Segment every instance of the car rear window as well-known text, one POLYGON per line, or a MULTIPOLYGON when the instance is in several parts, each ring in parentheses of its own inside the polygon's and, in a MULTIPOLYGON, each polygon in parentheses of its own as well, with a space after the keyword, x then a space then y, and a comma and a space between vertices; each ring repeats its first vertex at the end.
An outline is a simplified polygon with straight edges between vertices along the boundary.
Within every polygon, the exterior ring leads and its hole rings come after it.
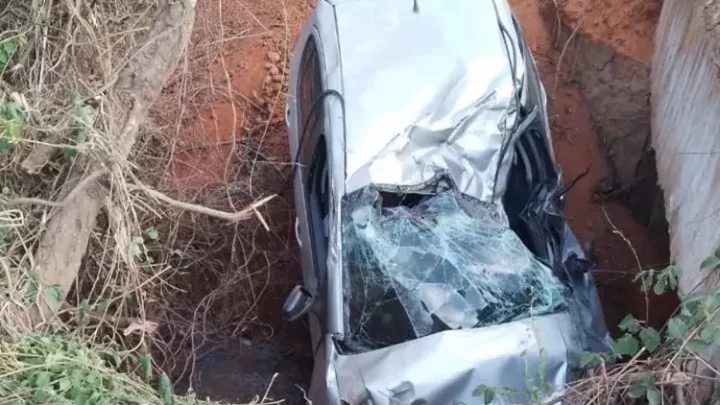
POLYGON ((344 197, 342 211, 342 239, 346 332, 345 347, 352 352, 362 352, 388 346, 446 330, 471 328, 498 324, 557 311, 565 305, 565 288, 553 275, 551 269, 536 259, 510 227, 501 206, 479 201, 451 190, 431 195, 390 194, 368 186, 344 197))

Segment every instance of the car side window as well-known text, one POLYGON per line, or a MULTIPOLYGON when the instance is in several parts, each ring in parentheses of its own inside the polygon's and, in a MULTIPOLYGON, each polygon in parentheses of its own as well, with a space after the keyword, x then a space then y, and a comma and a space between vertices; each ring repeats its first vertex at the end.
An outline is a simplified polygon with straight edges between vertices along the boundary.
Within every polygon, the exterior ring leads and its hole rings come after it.
POLYGON ((311 163, 308 172, 308 176, 306 180, 308 220, 309 224, 313 256, 318 284, 323 281, 326 270, 327 251, 329 243, 329 215, 331 204, 330 182, 327 147, 324 135, 320 134, 317 138, 311 163))
POLYGON ((328 154, 323 127, 324 117, 324 109, 322 105, 322 100, 317 100, 322 92, 321 69, 317 46, 314 38, 310 36, 303 51, 299 87, 299 112, 298 116, 301 140, 300 162, 305 169, 303 178, 306 195, 306 203, 313 257, 318 285, 323 281, 326 268, 327 252, 329 240, 328 223, 328 215, 330 207, 330 199, 328 154))
POLYGON ((313 105, 321 92, 321 86, 320 66, 317 47, 314 38, 310 36, 304 48, 301 63, 301 74, 299 84, 298 93, 300 98, 299 102, 298 127, 301 129, 300 134, 302 165, 308 165, 311 159, 317 131, 317 125, 322 122, 323 115, 322 110, 318 105, 313 112, 313 105))

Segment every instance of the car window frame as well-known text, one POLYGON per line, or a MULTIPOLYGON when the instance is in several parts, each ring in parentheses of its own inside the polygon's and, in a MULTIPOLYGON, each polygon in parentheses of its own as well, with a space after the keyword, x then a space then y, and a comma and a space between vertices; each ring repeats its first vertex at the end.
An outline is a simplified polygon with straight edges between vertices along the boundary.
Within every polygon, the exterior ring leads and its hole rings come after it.
POLYGON ((299 142, 301 163, 307 167, 311 160, 314 152, 314 139, 317 135, 317 128, 324 116, 322 106, 316 107, 313 115, 313 105, 322 91, 320 59, 319 54, 318 42, 313 35, 310 35, 307 40, 304 46, 300 64, 301 68, 297 85, 297 94, 299 95, 298 106, 298 125, 300 137, 299 142))
POLYGON ((298 83, 298 92, 300 96, 298 118, 301 137, 300 142, 300 164, 304 167, 302 180, 305 193, 305 207, 313 266, 317 286, 323 285, 327 271, 327 261, 329 246, 329 236, 324 217, 329 215, 332 200, 330 188, 330 162, 329 145, 325 135, 326 121, 325 106, 322 100, 313 112, 313 105, 317 102, 323 91, 322 74, 322 64, 318 42, 314 36, 310 35, 306 41, 301 59, 300 79, 298 83), (315 195, 319 188, 325 188, 325 195, 315 195), (318 175, 323 177, 318 180, 318 175))

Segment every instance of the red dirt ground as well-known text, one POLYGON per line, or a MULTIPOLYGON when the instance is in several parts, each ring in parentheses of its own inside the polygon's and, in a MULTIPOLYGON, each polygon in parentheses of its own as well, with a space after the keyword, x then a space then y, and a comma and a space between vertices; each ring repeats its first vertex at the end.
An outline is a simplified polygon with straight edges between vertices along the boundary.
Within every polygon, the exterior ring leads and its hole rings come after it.
MULTIPOLYGON (((564 44, 553 45, 554 39, 550 33, 557 29, 547 25, 541 16, 550 6, 554 14, 554 5, 545 0, 510 0, 514 11, 524 29, 524 33, 533 52, 542 78, 549 95, 549 106, 556 156, 567 180, 574 178, 590 167, 588 174, 569 192, 566 213, 569 222, 582 241, 594 240, 593 258, 597 264, 596 275, 608 325, 613 331, 623 317, 629 313, 644 320, 647 312, 649 325, 662 325, 677 304, 677 298, 669 296, 647 298, 631 280, 640 268, 661 268, 668 264, 667 248, 656 244, 647 230, 634 219, 626 208, 618 202, 611 201, 600 204, 590 203, 594 187, 603 178, 604 164, 590 116, 581 93, 569 76, 572 63, 566 56, 562 65, 558 67, 556 62, 564 44)), ((572 25, 571 21, 583 22, 580 30, 593 39, 597 39, 636 60, 650 64, 653 33, 659 13, 658 1, 602 0, 603 7, 597 1, 579 0, 567 0, 563 4, 565 14, 574 15, 573 19, 562 16, 564 22, 572 25), (638 8, 647 11, 639 14, 638 8)))
MULTIPOLYGON (((278 193, 277 199, 259 209, 271 232, 254 219, 234 226, 219 222, 216 231, 207 233, 207 218, 194 218, 180 225, 181 231, 190 234, 201 255, 206 251, 203 263, 189 263, 190 271, 170 282, 188 293, 173 297, 180 309, 197 307, 201 314, 170 309, 172 322, 181 324, 192 318, 198 331, 212 330, 214 342, 206 342, 204 335, 188 344, 172 325, 167 333, 174 339, 166 344, 176 353, 164 365, 182 387, 192 364, 185 361, 210 350, 219 340, 235 344, 233 353, 246 360, 228 369, 225 364, 206 370, 193 370, 193 377, 206 376, 199 393, 242 404, 267 388, 279 356, 288 359, 300 357, 299 364, 303 362, 309 347, 309 339, 302 323, 289 325, 280 322, 279 311, 284 296, 301 278, 292 228, 293 221, 292 198, 286 183, 289 159, 284 121, 287 59, 306 15, 310 12, 312 0, 203 0, 197 2, 196 21, 187 57, 181 62, 180 71, 169 83, 153 111, 153 120, 161 125, 172 153, 169 178, 159 188, 181 198, 227 210, 239 210, 259 197, 278 193), (251 347, 240 344, 246 337, 259 343, 251 347), (196 221, 204 221, 202 230, 195 235, 196 221), (255 363, 264 363, 265 369, 255 369, 255 363)), ((276 397, 287 398, 301 392, 292 384, 306 384, 302 366, 285 364, 282 371, 290 381, 279 382, 283 391, 276 397)))
MULTIPOLYGON (((287 59, 305 16, 311 9, 312 0, 262 0, 232 1, 198 1, 198 12, 192 47, 184 67, 186 74, 171 82, 155 113, 162 122, 179 123, 167 126, 166 131, 175 131, 177 143, 173 169, 175 186, 181 189, 203 189, 210 186, 221 186, 227 182, 226 164, 244 159, 257 160, 257 154, 237 156, 240 145, 252 144, 265 160, 281 168, 289 159, 283 121, 285 99, 287 59)), ((514 11, 521 23, 550 96, 550 108, 555 151, 567 181, 590 168, 589 174, 568 193, 567 218, 583 243, 594 238, 594 258, 608 325, 612 328, 629 312, 644 319, 648 305, 642 293, 629 281, 640 267, 664 266, 668 259, 665 249, 653 245, 647 231, 633 219, 627 209, 618 203, 608 202, 601 205, 590 203, 593 188, 604 172, 602 159, 589 114, 579 90, 570 79, 568 64, 556 66, 560 50, 553 46, 552 30, 541 17, 541 5, 546 6, 552 0, 511 0, 514 11)), ((610 44, 620 52, 646 63, 651 60, 654 26, 659 9, 657 0, 568 0, 563 3, 561 16, 571 22, 581 23, 590 36, 610 44)), ((276 329, 282 327, 278 317, 279 303, 288 286, 279 284, 258 303, 258 318, 276 329)), ((280 191, 284 185, 279 169, 248 180, 257 185, 252 196, 280 191)), ((660 299, 651 303, 650 324, 662 323, 675 300, 660 299)), ((290 244, 292 240, 291 213, 285 212, 274 231, 290 244)), ((292 278, 300 277, 296 261, 272 267, 271 271, 292 278)), ((292 207, 288 193, 284 207, 292 207)), ((254 247, 262 252, 263 245, 254 247)))
POLYGON ((558 0, 565 22, 574 27, 579 26, 581 31, 593 40, 609 46, 621 54, 644 63, 649 66, 651 62, 656 27, 662 5, 662 0, 558 0))

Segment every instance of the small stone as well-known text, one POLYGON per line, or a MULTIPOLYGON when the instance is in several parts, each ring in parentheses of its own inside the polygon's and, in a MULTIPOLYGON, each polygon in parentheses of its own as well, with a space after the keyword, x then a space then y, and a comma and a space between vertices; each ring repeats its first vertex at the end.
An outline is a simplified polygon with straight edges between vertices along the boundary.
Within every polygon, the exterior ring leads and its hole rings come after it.
POLYGON ((267 53, 268 60, 273 63, 278 63, 281 59, 280 54, 276 52, 272 51, 267 53))
POLYGON ((283 76, 281 75, 275 75, 277 76, 273 76, 273 80, 278 83, 283 81, 283 76))
POLYGON ((270 75, 275 76, 279 75, 280 74, 279 70, 277 66, 273 65, 269 70, 270 75))
POLYGON ((263 86, 269 85, 272 81, 272 76, 268 75, 266 75, 263 81, 263 86))
POLYGON ((264 64, 265 68, 265 69, 269 70, 273 68, 274 67, 276 66, 272 63, 268 62, 264 64))

